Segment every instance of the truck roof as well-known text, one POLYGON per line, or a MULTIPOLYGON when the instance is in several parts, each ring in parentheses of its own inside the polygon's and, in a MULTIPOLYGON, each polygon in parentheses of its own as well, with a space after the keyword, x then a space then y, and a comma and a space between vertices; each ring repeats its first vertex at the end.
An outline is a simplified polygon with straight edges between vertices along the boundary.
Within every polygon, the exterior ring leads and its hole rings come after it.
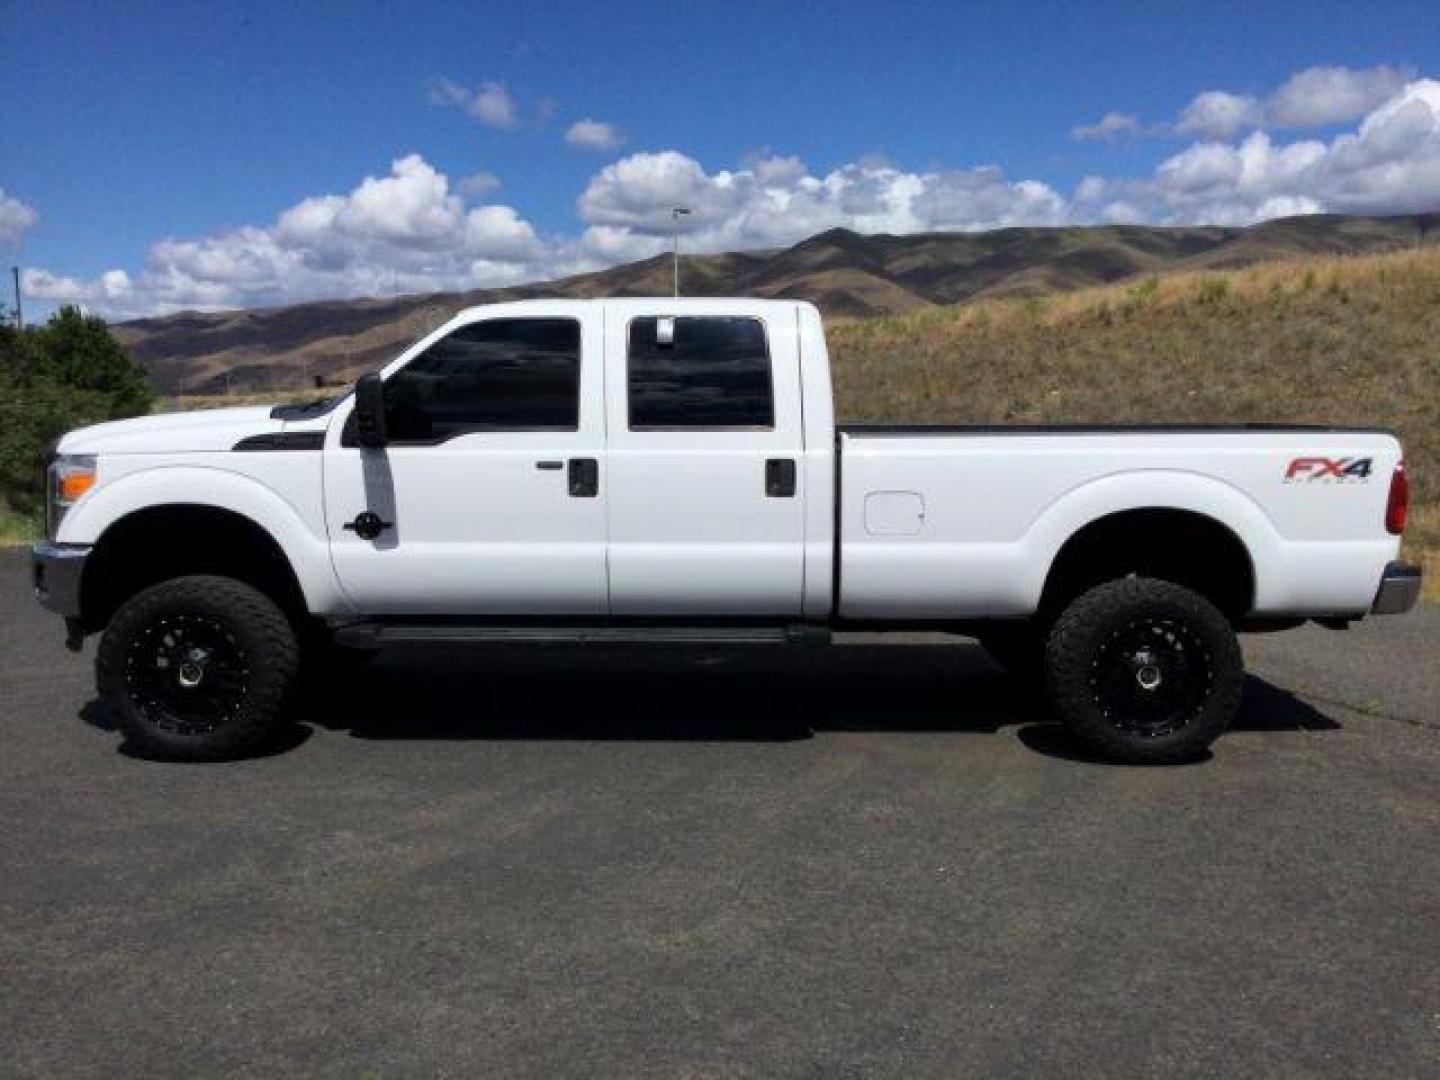
POLYGON ((652 312, 660 308, 667 314, 762 314, 815 306, 807 301, 787 299, 764 299, 748 297, 680 297, 666 296, 626 297, 564 298, 538 298, 471 306, 455 312, 453 319, 462 319, 483 313, 525 315, 561 314, 582 307, 604 305, 622 309, 642 309, 652 312))

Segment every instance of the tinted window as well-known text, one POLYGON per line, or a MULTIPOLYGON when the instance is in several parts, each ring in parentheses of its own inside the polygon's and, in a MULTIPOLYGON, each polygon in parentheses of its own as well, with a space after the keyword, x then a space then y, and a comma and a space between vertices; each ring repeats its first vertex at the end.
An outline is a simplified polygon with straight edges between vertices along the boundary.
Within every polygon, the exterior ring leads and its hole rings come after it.
POLYGON ((434 345, 386 381, 387 424, 392 441, 438 442, 469 431, 500 430, 575 430, 578 426, 580 324, 573 319, 499 319, 464 326, 434 345))
POLYGON ((763 323, 753 318, 674 318, 673 344, 663 346, 657 342, 657 318, 641 318, 630 323, 628 366, 629 422, 631 429, 714 427, 773 428, 774 421, 770 365, 763 323))

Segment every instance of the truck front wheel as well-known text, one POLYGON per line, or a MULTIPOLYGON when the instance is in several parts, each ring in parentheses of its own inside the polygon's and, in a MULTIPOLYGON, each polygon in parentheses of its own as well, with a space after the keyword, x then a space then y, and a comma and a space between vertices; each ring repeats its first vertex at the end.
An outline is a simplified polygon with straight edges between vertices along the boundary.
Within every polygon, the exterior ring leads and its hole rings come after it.
POLYGON ((97 686, 127 740, 127 748, 143 756, 173 760, 222 760, 242 756, 254 750, 283 723, 284 706, 299 669, 297 638, 288 619, 272 600, 251 586, 230 578, 198 575, 173 579, 142 590, 119 608, 104 633, 97 653, 97 686))
POLYGON ((1053 708, 1072 733, 1089 748, 1110 759, 1137 764, 1170 764, 1195 759, 1228 727, 1240 705, 1244 666, 1238 642, 1229 621, 1213 604, 1195 592, 1164 580, 1133 577, 1108 582, 1088 591, 1070 605, 1055 624, 1046 647, 1046 688, 1053 708))

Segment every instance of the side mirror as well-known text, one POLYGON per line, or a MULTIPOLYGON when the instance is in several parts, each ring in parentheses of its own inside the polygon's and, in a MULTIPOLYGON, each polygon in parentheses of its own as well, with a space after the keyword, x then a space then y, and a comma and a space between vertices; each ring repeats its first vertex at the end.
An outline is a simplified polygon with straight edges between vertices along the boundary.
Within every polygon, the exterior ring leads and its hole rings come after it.
POLYGON ((354 410, 357 442, 364 448, 383 448, 387 442, 386 417, 384 395, 384 383, 379 374, 371 373, 363 376, 356 382, 354 410))

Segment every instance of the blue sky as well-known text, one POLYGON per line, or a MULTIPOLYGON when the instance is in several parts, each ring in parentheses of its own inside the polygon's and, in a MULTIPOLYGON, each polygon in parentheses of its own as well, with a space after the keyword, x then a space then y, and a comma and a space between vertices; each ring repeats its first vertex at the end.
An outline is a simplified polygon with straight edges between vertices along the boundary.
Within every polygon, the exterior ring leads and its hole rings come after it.
POLYGON ((1119 221, 1238 223, 1305 209, 1371 212, 1440 208, 1440 82, 1440 15, 1430 3, 906 3, 284 4, 252 0, 244 5, 0 3, 0 92, 8 135, 0 152, 0 250, 23 264, 38 307, 74 299, 116 317, 191 307, 246 306, 314 297, 511 283, 645 256, 664 244, 670 204, 695 204, 685 243, 692 251, 781 245, 837 223, 873 232, 1119 221))

